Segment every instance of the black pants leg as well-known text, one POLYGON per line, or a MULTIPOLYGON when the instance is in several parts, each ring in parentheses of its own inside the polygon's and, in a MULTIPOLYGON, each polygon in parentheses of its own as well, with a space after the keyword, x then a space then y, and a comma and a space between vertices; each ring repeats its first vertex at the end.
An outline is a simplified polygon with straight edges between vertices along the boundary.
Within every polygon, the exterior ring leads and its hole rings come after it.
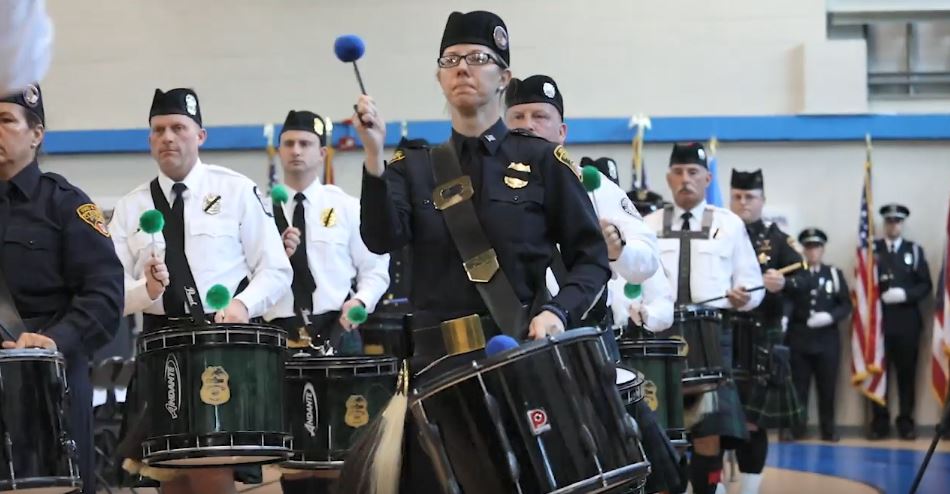
POLYGON ((796 393, 803 407, 805 416, 798 426, 793 428, 792 432, 795 436, 800 437, 804 435, 808 420, 808 408, 809 394, 812 375, 812 369, 811 356, 799 350, 792 349, 791 354, 791 369, 793 382, 795 387, 796 393))
POLYGON ((840 344, 835 333, 834 338, 826 338, 826 345, 821 354, 814 356, 814 373, 815 373, 820 430, 823 435, 832 435, 835 430, 835 409, 836 389, 840 359, 840 344))
POLYGON ((891 357, 896 373, 896 378, 899 403, 899 413, 897 417, 897 424, 899 429, 905 430, 914 426, 914 413, 916 385, 916 374, 919 351, 919 335, 915 332, 885 337, 887 355, 891 357))

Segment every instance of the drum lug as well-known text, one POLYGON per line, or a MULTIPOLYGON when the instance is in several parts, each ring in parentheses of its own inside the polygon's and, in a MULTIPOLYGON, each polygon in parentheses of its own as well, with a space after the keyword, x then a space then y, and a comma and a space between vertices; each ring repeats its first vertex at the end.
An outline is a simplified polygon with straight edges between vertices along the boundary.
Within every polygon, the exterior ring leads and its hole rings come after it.
POLYGON ((520 466, 509 440, 505 432, 504 425, 502 421, 498 403, 494 396, 484 390, 484 398, 486 406, 494 426, 497 432, 503 449, 504 449, 507 462, 508 469, 514 483, 518 485, 520 477, 520 466))
POLYGON ((78 453, 78 447, 75 441, 71 439, 65 434, 61 434, 60 439, 62 447, 68 457, 75 462, 77 462, 79 458, 78 453))
POLYGON ((418 435, 423 449, 427 451, 445 494, 462 494, 461 488, 451 469, 440 431, 437 425, 426 422, 420 425, 418 435))
POLYGON ((628 413, 625 417, 624 422, 626 433, 628 437, 639 441, 641 437, 641 433, 638 422, 628 413))

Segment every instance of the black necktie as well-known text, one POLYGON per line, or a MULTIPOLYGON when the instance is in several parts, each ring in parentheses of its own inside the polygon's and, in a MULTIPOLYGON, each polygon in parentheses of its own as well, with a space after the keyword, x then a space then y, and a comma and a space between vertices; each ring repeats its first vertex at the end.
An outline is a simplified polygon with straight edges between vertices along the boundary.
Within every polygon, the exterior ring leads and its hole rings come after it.
POLYGON ((894 243, 890 243, 889 246, 890 253, 892 254, 896 253, 896 247, 894 243))
POLYGON ((691 303, 690 271, 691 249, 691 240, 687 234, 690 231, 689 220, 693 215, 687 211, 680 216, 683 220, 680 241, 679 263, 677 284, 677 305, 685 305, 691 303))
POLYGON ((170 273, 170 282, 163 295, 163 304, 166 316, 179 317, 186 315, 183 294, 183 279, 175 274, 184 273, 187 268, 187 263, 185 255, 184 234, 184 215, 183 194, 187 187, 184 183, 174 183, 172 187, 174 198, 171 210, 171 216, 168 220, 163 230, 166 242, 166 248, 165 261, 170 273))
POLYGON ((316 285, 309 267, 307 252, 307 240, 305 218, 305 208, 304 203, 306 196, 299 192, 294 196, 296 204, 293 214, 292 225, 300 231, 300 243, 294 253, 289 259, 294 273, 292 284, 292 291, 296 302, 301 310, 306 310, 308 314, 312 313, 313 307, 313 295, 316 285))
POLYGON ((691 212, 687 211, 680 216, 683 220, 683 221, 681 229, 684 231, 690 231, 690 224, 689 222, 692 216, 691 212))

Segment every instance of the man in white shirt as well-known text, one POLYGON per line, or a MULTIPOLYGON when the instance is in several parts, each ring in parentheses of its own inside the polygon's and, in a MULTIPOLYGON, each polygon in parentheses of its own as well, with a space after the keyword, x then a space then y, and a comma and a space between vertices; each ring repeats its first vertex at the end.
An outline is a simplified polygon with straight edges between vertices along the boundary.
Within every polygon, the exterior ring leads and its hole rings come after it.
MULTIPOLYGON (((348 313, 354 307, 363 306, 370 314, 389 286, 388 255, 377 255, 368 251, 359 234, 359 202, 335 185, 321 184, 327 151, 325 122, 320 116, 308 111, 290 111, 281 130, 279 151, 289 198, 285 204, 274 203, 275 220, 294 271, 292 290, 264 318, 268 320, 293 315, 289 322, 290 338, 310 337, 315 346, 327 341, 340 354, 343 332, 356 329, 356 324, 348 319, 348 313), (350 292, 355 278, 355 292, 350 292)), ((353 333, 354 341, 358 341, 358 333, 353 333)))
MULTIPOLYGON (((247 323, 253 318, 260 318, 290 290, 292 270, 269 211, 251 180, 227 168, 201 162, 197 152, 207 137, 195 91, 179 88, 166 92, 156 89, 149 116, 151 153, 159 168, 158 177, 149 183, 143 184, 118 201, 109 227, 117 254, 125 270, 125 313, 144 312, 144 332, 154 331, 186 316, 211 318, 220 323, 247 323), (166 210, 164 230, 151 235, 139 230, 140 214, 151 209, 166 210), (224 285, 234 296, 228 306, 216 312, 203 299, 209 288, 216 284, 224 285), (186 290, 193 290, 197 297, 185 297, 186 290)), ((234 492, 232 469, 202 469, 191 471, 163 485, 163 492, 208 494, 234 492)))
MULTIPOLYGON (((648 215, 645 221, 658 235, 662 263, 668 271, 678 307, 719 297, 723 298, 705 305, 709 307, 747 311, 757 306, 763 298, 763 291, 747 291, 764 284, 758 263, 744 224, 739 217, 727 209, 707 205, 704 193, 712 178, 708 169, 706 153, 701 143, 674 144, 667 179, 675 204, 648 215)), ((720 436, 745 440, 748 436, 745 419, 734 383, 728 379, 716 392, 718 404, 716 411, 706 415, 691 430, 694 452, 691 462, 690 481, 696 494, 713 494, 721 477, 722 462, 720 436)), ((731 331, 723 327, 721 346, 726 369, 731 368, 731 331)))
MULTIPOLYGON (((274 203, 275 220, 294 271, 292 289, 264 318, 287 327, 291 339, 310 340, 316 347, 327 341, 336 353, 361 353, 362 348, 356 324, 347 317, 352 308, 361 306, 371 313, 389 285, 388 255, 371 254, 362 241, 359 230, 359 201, 335 186, 322 184, 320 179, 324 174, 326 154, 326 124, 322 117, 312 112, 292 110, 288 113, 280 133, 279 153, 289 198, 286 204, 274 203), (344 331, 350 332, 348 341, 343 341, 344 331), (356 289, 350 296, 354 278, 356 289)), ((328 481, 305 474, 283 475, 281 482, 284 494, 329 492, 328 481)))

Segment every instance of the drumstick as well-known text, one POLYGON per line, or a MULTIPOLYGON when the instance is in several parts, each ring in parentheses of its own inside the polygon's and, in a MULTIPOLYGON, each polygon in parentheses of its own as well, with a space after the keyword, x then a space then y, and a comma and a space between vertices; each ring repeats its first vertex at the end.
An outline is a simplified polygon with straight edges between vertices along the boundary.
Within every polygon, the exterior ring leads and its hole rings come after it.
MULTIPOLYGON (((808 269, 808 264, 806 260, 802 260, 802 261, 786 266, 777 270, 777 272, 784 275, 795 271, 799 269, 808 269)), ((722 300, 727 298, 729 295, 723 295, 695 303, 694 305, 703 305, 722 300)), ((760 285, 746 290, 747 293, 763 290, 766 286, 760 285)))
POLYGON ((4 338, 9 340, 10 341, 15 342, 19 339, 13 335, 6 327, 6 326, 1 323, 0 324, 0 331, 2 331, 4 338))

